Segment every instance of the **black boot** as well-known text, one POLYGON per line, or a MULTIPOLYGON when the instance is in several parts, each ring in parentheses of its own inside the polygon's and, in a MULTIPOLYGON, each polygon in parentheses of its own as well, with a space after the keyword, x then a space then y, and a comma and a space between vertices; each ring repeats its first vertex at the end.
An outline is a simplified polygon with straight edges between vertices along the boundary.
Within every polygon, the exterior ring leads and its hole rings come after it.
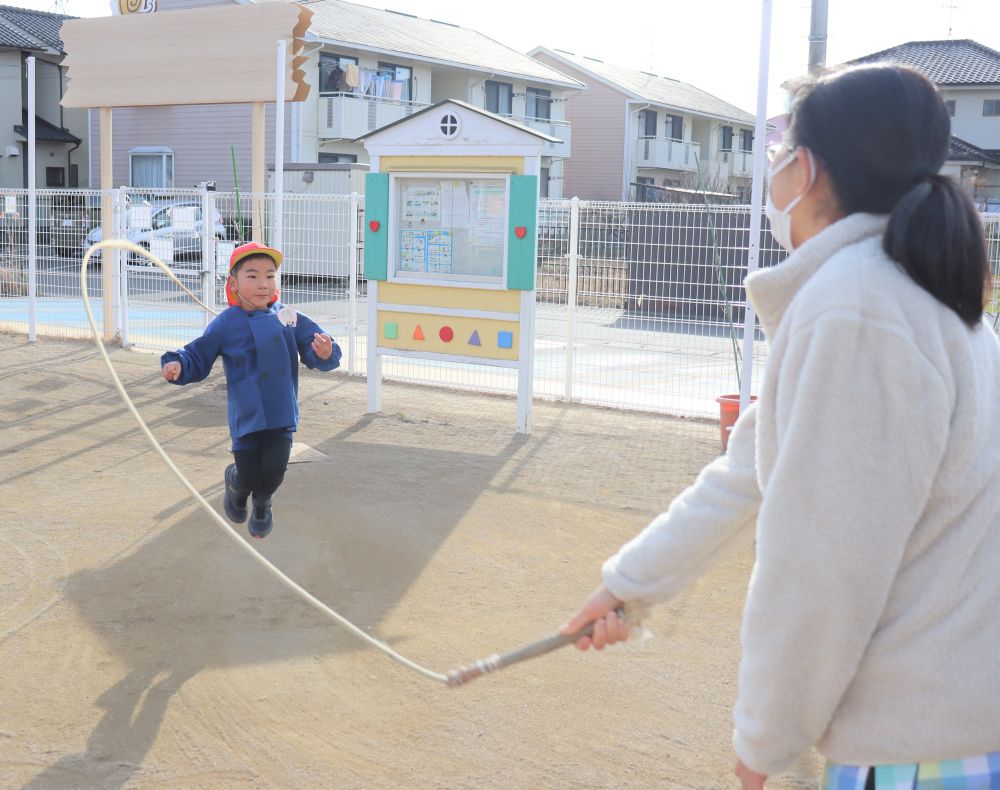
POLYGON ((247 502, 250 492, 242 488, 239 482, 236 465, 231 463, 225 470, 225 485, 224 508, 227 517, 235 523, 244 523, 247 519, 247 502))
POLYGON ((253 508, 249 520, 248 526, 250 534, 257 539, 261 539, 267 536, 273 528, 273 522, 271 506, 272 501, 270 496, 266 497, 259 497, 255 494, 253 497, 253 508))

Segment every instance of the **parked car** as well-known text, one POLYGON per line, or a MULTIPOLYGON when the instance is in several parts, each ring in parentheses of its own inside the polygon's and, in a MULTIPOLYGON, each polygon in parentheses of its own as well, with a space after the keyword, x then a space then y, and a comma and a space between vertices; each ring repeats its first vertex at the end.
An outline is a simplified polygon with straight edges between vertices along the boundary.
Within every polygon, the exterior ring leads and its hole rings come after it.
MULTIPOLYGON (((172 243, 172 259, 176 262, 183 259, 200 258, 202 249, 202 213, 200 200, 179 200, 166 202, 156 202, 133 205, 128 211, 135 212, 130 219, 130 225, 146 225, 132 220, 139 215, 137 210, 149 209, 150 213, 148 227, 128 227, 127 239, 155 253, 154 239, 172 243), (194 218, 192 227, 179 227, 180 215, 190 210, 194 218)), ((227 240, 227 232, 220 212, 216 209, 213 229, 216 240, 227 240)), ((102 240, 102 228, 98 226, 91 229, 83 243, 83 250, 102 240)), ((146 259, 136 259, 133 263, 144 263, 146 259)), ((101 255, 98 249, 94 257, 101 255)))

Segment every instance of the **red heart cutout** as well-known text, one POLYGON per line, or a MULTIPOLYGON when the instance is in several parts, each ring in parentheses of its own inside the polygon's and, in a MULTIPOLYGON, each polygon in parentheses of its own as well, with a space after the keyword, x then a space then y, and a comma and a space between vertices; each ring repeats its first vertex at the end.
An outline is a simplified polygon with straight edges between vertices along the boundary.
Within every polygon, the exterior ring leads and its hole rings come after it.
POLYGON ((371 220, 369 223, 369 228, 373 233, 378 231, 380 227, 380 222, 377 220, 371 220))
POLYGON ((517 238, 521 239, 525 237, 527 232, 527 227, 517 226, 514 231, 517 238))

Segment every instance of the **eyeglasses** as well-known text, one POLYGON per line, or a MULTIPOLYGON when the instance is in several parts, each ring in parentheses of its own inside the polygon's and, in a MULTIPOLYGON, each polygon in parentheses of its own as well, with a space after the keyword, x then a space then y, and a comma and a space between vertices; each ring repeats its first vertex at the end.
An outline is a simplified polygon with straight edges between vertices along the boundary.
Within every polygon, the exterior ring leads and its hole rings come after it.
POLYGON ((779 152, 783 150, 787 150, 790 152, 794 150, 793 148, 789 148, 784 142, 777 142, 768 145, 765 151, 768 163, 773 163, 778 156, 779 152))

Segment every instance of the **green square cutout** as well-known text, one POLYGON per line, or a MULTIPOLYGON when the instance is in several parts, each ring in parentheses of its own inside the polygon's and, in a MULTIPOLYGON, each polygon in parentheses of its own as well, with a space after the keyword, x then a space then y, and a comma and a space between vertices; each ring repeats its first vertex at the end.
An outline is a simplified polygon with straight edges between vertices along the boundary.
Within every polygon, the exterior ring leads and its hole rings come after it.
POLYGON ((385 339, 398 339, 398 323, 394 322, 388 322, 384 324, 384 335, 385 339))

